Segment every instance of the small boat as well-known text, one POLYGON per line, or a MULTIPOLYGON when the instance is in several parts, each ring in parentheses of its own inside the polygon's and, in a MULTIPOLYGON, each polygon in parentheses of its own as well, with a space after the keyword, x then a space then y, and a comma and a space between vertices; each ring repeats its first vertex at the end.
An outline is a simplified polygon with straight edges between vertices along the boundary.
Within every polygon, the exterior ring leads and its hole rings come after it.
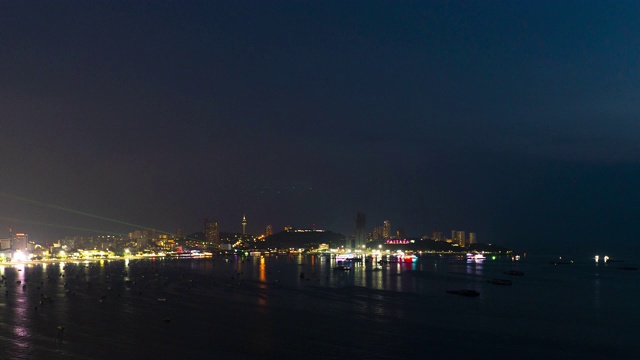
POLYGON ((510 271, 505 271, 504 274, 514 276, 523 276, 524 274, 524 272, 517 270, 508 270, 510 271))
POLYGON ((166 298, 158 298, 157 301, 165 302, 166 300, 166 298))
POLYGON ((635 271, 639 270, 638 269, 637 267, 619 267, 620 270, 635 271))
POLYGON ((496 285, 500 285, 507 286, 512 285, 512 281, 507 279, 492 279, 488 282, 496 285))
POLYGON ((481 294, 477 291, 468 289, 459 289, 457 290, 448 290, 447 293, 452 294, 469 297, 477 297, 481 294))

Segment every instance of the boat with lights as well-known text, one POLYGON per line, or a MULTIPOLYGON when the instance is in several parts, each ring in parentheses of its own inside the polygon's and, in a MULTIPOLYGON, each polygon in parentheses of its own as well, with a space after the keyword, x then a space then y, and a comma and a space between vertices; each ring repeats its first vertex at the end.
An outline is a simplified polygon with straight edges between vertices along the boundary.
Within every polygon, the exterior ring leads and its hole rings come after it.
POLYGON ((417 262, 418 258, 416 255, 397 254, 395 255, 387 255, 377 262, 381 264, 386 263, 410 263, 417 262))
POLYGON ((467 252, 466 257, 467 262, 481 262, 487 259, 486 258, 483 254, 478 253, 474 254, 472 253, 468 253, 467 252))

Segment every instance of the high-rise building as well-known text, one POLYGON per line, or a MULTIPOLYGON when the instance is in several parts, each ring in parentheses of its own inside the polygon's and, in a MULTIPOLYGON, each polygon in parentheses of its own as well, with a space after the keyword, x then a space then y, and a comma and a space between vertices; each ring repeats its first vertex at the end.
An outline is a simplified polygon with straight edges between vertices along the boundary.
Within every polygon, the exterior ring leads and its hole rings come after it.
POLYGON ((441 241, 443 240, 442 233, 440 231, 436 230, 432 232, 432 239, 436 241, 441 241))
POLYGON ((11 248, 15 251, 18 250, 24 252, 28 251, 27 250, 28 239, 28 235, 24 233, 16 233, 12 238, 11 248))
POLYGON ((372 233, 372 238, 374 241, 381 240, 382 236, 382 227, 374 227, 372 233))
POLYGON ((243 213, 242 224, 242 235, 246 235, 246 229, 247 221, 245 216, 243 213))
POLYGON ((362 249, 366 244, 366 216, 364 213, 358 212, 356 216, 355 225, 355 230, 354 249, 362 249))
POLYGON ((204 237, 205 241, 211 243, 215 245, 220 245, 219 229, 217 221, 205 219, 204 224, 204 237))
POLYGON ((382 235, 384 240, 387 240, 391 238, 390 233, 391 235, 391 225, 389 220, 385 220, 384 222, 382 235))
POLYGON ((452 241, 454 244, 458 244, 458 246, 463 247, 466 245, 465 240, 465 231, 452 230, 452 241))
POLYGON ((273 233, 273 229, 272 225, 267 225, 265 233, 265 237, 268 237, 272 235, 273 233))
POLYGON ((476 237, 476 233, 474 232, 470 232, 469 234, 468 241, 469 245, 476 244, 477 242, 476 237))

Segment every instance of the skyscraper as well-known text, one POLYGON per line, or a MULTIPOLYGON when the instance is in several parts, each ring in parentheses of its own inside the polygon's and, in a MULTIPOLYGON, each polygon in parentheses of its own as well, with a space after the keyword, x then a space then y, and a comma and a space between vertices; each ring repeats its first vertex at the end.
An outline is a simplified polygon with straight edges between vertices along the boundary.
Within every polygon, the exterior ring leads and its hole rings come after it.
POLYGON ((374 227, 372 233, 372 239, 375 241, 380 240, 382 237, 382 227, 374 227))
POLYGON ((219 229, 217 221, 205 219, 204 224, 204 235, 205 241, 211 243, 215 245, 220 245, 219 229))
POLYGON ((272 225, 267 225, 265 233, 265 237, 268 237, 272 235, 273 233, 273 229, 272 225))
POLYGON ((23 252, 27 251, 28 237, 28 235, 24 233, 16 233, 12 238, 12 242, 11 246, 12 250, 18 250, 23 252))
POLYGON ((469 245, 476 244, 476 233, 474 232, 470 232, 469 235, 468 242, 469 240, 469 245))
POLYGON ((243 213, 242 224, 242 235, 246 235, 246 229, 247 221, 245 216, 243 213))
POLYGON ((458 244, 458 246, 463 247, 467 244, 465 244, 466 236, 465 231, 461 231, 453 230, 452 233, 452 240, 454 244, 458 244))
POLYGON ((366 216, 364 213, 358 212, 356 216, 355 225, 355 232, 354 249, 362 249, 366 242, 366 216))
POLYGON ((391 225, 389 220, 385 220, 384 222, 383 229, 383 233, 382 233, 384 241, 385 240, 387 240, 391 238, 390 233, 391 235, 391 225))

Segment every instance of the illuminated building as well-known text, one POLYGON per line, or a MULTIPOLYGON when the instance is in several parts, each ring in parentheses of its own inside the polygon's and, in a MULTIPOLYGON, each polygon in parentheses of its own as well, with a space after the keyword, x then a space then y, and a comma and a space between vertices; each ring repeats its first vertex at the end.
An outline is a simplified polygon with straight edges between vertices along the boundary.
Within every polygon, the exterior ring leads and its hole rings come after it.
POLYGON ((382 228, 380 227, 374 227, 373 230, 372 235, 372 239, 375 241, 380 240, 382 237, 382 228))
POLYGON ((436 230, 432 232, 432 239, 436 241, 442 241, 443 239, 442 233, 441 232, 436 230))
POLYGON ((219 229, 217 221, 205 219, 204 226, 204 238, 206 242, 216 245, 220 245, 219 229))
POLYGON ((246 229, 247 221, 245 216, 243 213, 242 226, 242 235, 246 235, 246 229))
POLYGON ((470 232, 468 237, 469 245, 476 244, 476 233, 474 232, 470 232))
POLYGON ((28 237, 28 235, 24 233, 16 233, 12 238, 11 245, 11 249, 15 251, 18 250, 25 252, 27 251, 28 237))
POLYGON ((384 240, 390 239, 392 237, 390 236, 391 230, 391 225, 389 220, 385 220, 384 223, 382 231, 382 235, 384 240))
POLYGON ((354 249, 361 249, 366 243, 366 215, 362 213, 358 212, 356 216, 355 225, 355 230, 354 249))
POLYGON ((454 244, 458 244, 458 246, 463 247, 465 246, 465 231, 452 230, 452 241, 454 244))
POLYGON ((273 229, 272 225, 267 225, 265 232, 265 237, 269 237, 270 236, 273 234, 273 229))

